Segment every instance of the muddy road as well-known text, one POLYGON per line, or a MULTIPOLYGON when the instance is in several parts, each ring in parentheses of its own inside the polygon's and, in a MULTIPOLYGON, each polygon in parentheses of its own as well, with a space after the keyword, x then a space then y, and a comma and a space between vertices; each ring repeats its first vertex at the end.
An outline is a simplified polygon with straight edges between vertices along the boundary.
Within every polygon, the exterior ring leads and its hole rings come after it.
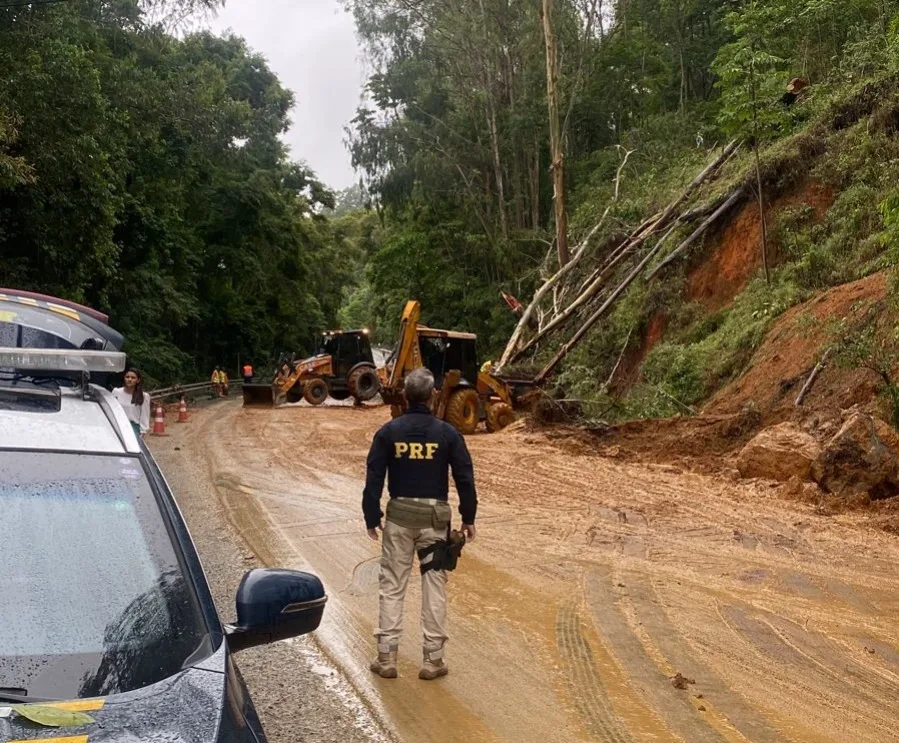
MULTIPOLYGON (((314 570, 325 582, 331 599, 315 647, 344 675, 340 683, 357 696, 376 725, 348 725, 340 740, 372 740, 385 734, 401 741, 682 741, 686 743, 881 743, 898 738, 899 710, 893 702, 899 690, 899 541, 864 526, 853 517, 816 515, 812 507, 784 500, 768 483, 734 483, 659 465, 626 463, 603 457, 577 441, 517 429, 469 437, 480 495, 479 535, 450 579, 450 676, 436 683, 419 682, 418 586, 411 580, 399 680, 381 680, 368 672, 377 608, 378 547, 363 532, 360 508, 365 456, 374 431, 389 417, 384 407, 304 406, 258 411, 228 401, 194 413, 189 425, 169 427, 175 434, 152 443, 177 494, 182 485, 173 463, 199 474, 232 528, 260 563, 314 570)), ((278 670, 283 705, 269 706, 252 673, 247 676, 268 728, 282 729, 279 716, 291 713, 289 672, 278 670)))

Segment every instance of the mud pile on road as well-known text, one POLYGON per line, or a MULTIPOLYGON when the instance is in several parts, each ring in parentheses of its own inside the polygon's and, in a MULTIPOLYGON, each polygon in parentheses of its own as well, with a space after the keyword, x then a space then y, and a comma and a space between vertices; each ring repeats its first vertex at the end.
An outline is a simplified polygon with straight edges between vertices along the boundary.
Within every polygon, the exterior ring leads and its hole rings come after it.
POLYGON ((673 464, 685 469, 699 472, 728 474, 734 472, 733 457, 758 431, 763 422, 759 413, 748 405, 743 411, 731 415, 684 417, 648 420, 637 420, 613 424, 592 424, 570 425, 570 418, 565 425, 547 425, 545 419, 532 416, 525 425, 542 433, 549 442, 568 450, 593 451, 601 455, 627 461, 641 461, 673 464))
POLYGON ((545 425, 532 418, 516 427, 540 433, 540 440, 571 454, 593 454, 623 462, 641 462, 653 467, 665 466, 676 472, 695 472, 736 480, 767 482, 785 499, 807 501, 822 515, 867 509, 874 524, 899 534, 899 433, 881 419, 869 414, 862 405, 824 417, 820 412, 796 413, 790 420, 779 420, 777 411, 764 415, 749 403, 739 413, 634 421, 613 425, 545 425))

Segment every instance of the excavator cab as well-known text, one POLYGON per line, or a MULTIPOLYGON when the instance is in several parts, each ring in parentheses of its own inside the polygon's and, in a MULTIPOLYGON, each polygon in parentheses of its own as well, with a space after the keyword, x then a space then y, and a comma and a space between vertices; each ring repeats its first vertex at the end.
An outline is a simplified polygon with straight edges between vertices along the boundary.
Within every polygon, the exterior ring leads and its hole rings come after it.
POLYGON ((434 375, 436 388, 441 388, 445 375, 452 370, 459 370, 461 383, 473 386, 477 383, 478 367, 478 360, 475 335, 464 333, 455 333, 448 331, 437 331, 440 335, 429 335, 425 329, 419 333, 419 349, 423 363, 434 375))

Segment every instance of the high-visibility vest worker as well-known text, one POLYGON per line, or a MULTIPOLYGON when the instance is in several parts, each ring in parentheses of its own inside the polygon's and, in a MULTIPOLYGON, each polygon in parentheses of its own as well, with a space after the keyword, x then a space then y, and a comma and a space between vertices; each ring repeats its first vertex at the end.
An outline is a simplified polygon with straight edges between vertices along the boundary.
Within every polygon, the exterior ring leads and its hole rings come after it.
POLYGON ((211 380, 216 396, 221 397, 222 393, 223 372, 217 366, 212 373, 211 380))
POLYGON ((254 375, 254 371, 251 364, 248 363, 243 366, 242 371, 243 376, 245 381, 251 381, 254 375))

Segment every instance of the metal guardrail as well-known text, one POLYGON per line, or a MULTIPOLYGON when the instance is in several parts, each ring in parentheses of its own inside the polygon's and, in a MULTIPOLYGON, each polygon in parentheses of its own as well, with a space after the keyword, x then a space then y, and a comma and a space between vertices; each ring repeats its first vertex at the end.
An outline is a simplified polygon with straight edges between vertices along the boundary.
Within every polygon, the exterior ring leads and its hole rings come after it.
MULTIPOLYGON (((201 382, 187 385, 176 385, 166 388, 151 391, 149 394, 152 401, 157 402, 162 402, 173 399, 180 399, 181 396, 190 397, 202 394, 208 392, 211 396, 214 392, 212 382, 201 382)), ((236 380, 234 381, 229 381, 229 388, 233 389, 242 387, 243 380, 236 380)))

